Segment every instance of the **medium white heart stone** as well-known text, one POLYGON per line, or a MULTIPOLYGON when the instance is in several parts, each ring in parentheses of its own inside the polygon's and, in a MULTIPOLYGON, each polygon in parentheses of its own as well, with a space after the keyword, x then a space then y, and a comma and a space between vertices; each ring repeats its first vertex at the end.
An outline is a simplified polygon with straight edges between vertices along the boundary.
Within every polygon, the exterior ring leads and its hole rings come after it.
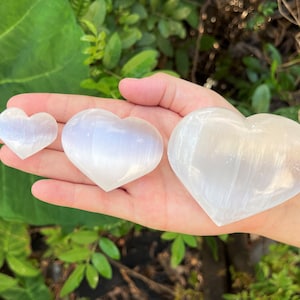
POLYGON ((183 119, 176 127, 171 136, 168 147, 168 155, 171 166, 178 177, 190 193, 215 223, 220 226, 248 217, 273 207, 300 193, 300 124, 280 116, 268 114, 258 114, 246 118, 239 114, 223 108, 207 108, 192 112, 183 119))
POLYGON ((16 155, 22 159, 24 159, 36 153, 51 144, 56 139, 58 130, 57 122, 52 116, 47 113, 43 112, 35 114, 30 117, 27 116, 24 111, 18 108, 9 108, 0 113, 0 138, 16 155))
POLYGON ((68 121, 63 130, 62 135, 62 143, 65 153, 73 164, 95 183, 105 191, 110 191, 142 176, 152 171, 160 162, 163 152, 163 143, 162 138, 158 131, 151 125, 145 121, 140 119, 131 117, 123 119, 108 111, 100 109, 88 109, 77 114, 68 121))

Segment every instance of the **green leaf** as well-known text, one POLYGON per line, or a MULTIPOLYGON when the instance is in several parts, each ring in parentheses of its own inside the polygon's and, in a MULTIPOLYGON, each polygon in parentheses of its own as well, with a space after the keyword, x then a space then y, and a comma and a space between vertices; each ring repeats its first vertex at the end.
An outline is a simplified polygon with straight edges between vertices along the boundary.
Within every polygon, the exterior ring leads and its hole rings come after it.
POLYGON ((91 22, 89 20, 83 19, 81 20, 82 24, 83 24, 86 26, 86 30, 87 29, 93 34, 91 35, 97 36, 97 29, 95 25, 91 22))
POLYGON ((227 242, 229 238, 229 234, 220 234, 222 235, 218 235, 219 239, 224 242, 227 242))
POLYGON ((16 222, 11 222, 0 219, 0 251, 5 257, 8 253, 12 256, 22 256, 24 257, 30 255, 30 237, 26 225, 22 223, 16 222))
POLYGON ((67 295, 73 291, 79 286, 82 281, 84 277, 85 267, 86 266, 82 264, 78 264, 80 265, 77 265, 73 272, 70 275, 64 284, 60 292, 60 296, 63 297, 67 295))
POLYGON ((135 0, 114 0, 114 7, 116 8, 120 8, 118 9, 123 10, 130 7, 131 6, 135 3, 135 0))
POLYGON ((146 73, 152 71, 152 70, 157 64, 157 60, 158 52, 154 50, 144 50, 133 57, 124 65, 121 71, 122 76, 125 77, 141 77, 146 73))
POLYGON ((87 12, 83 17, 83 19, 87 20, 91 23, 96 27, 96 30, 99 30, 101 26, 104 22, 106 15, 106 1, 104 0, 95 0, 89 7, 88 11, 87 12))
POLYGON ((190 65, 191 65, 189 56, 185 49, 177 49, 175 53, 175 57, 176 69, 183 77, 187 77, 190 69, 190 65))
POLYGON ((89 230, 81 229, 77 231, 74 231, 70 236, 71 240, 79 244, 86 245, 93 243, 98 239, 98 234, 96 231, 92 230, 89 230))
POLYGON ((278 66, 279 65, 282 64, 282 58, 280 53, 277 48, 272 45, 273 44, 268 43, 265 45, 265 49, 271 57, 272 61, 276 61, 278 66))
POLYGON ((15 285, 4 291, 0 292, 1 298, 1 299, 10 300, 20 299, 25 300, 37 300, 35 299, 52 300, 53 296, 51 295, 49 290, 44 281, 44 278, 40 275, 36 277, 23 277, 18 285, 15 285))
POLYGON ((166 1, 163 7, 163 11, 168 14, 169 13, 173 12, 177 7, 179 3, 179 0, 170 0, 166 1))
POLYGON ((255 90, 252 96, 252 106, 256 114, 257 113, 264 113, 269 111, 270 104, 271 98, 271 93, 269 88, 267 84, 260 84, 255 90))
POLYGON ((180 22, 168 19, 168 20, 161 19, 159 22, 158 27, 159 30, 163 37, 168 38, 173 35, 176 36, 178 36, 183 39, 184 37, 185 39, 186 33, 185 28, 184 28, 182 23, 180 22))
POLYGON ((191 235, 181 234, 182 237, 184 242, 190 247, 194 248, 197 247, 197 241, 196 237, 191 235))
POLYGON ((162 239, 164 240, 171 241, 169 240, 174 240, 179 234, 174 232, 164 232, 161 236, 162 239))
POLYGON ((1 21, 0 30, 0 53, 1 57, 6 58, 0 61, 0 88, 1 100, 0 111, 4 106, 4 101, 15 94, 25 92, 47 92, 78 93, 82 92, 79 86, 80 81, 88 75, 88 68, 81 63, 84 59, 82 52, 84 45, 79 41, 83 33, 76 20, 68 1, 54 0, 50 1, 28 0, 23 0, 21 4, 20 0, 0 1, 0 17, 1 21))
POLYGON ((143 32, 142 37, 138 42, 137 45, 139 47, 151 46, 154 45, 155 42, 157 38, 154 34, 147 32, 143 32))
POLYGON ((148 16, 148 12, 144 5, 143 5, 139 3, 135 3, 132 8, 132 12, 136 14, 138 14, 140 19, 146 19, 148 16))
POLYGON ((95 289, 97 287, 99 280, 99 275, 96 269, 92 265, 88 264, 86 268, 86 278, 89 285, 92 289, 95 289))
POLYGON ((70 0, 70 3, 77 17, 80 18, 85 14, 91 4, 91 1, 93 0, 70 0))
POLYGON ((60 254, 58 257, 61 260, 65 262, 71 263, 83 261, 87 260, 90 256, 91 254, 91 250, 86 248, 80 247, 82 248, 73 248, 70 250, 60 254))
POLYGON ((197 7, 191 5, 191 11, 186 20, 186 21, 192 28, 197 29, 199 25, 199 13, 197 7))
POLYGON ((171 246, 171 265, 173 268, 179 265, 182 261, 184 257, 185 253, 185 245, 181 235, 178 235, 174 241, 171 246))
POLYGON ((110 97, 114 98, 119 99, 120 95, 118 88, 118 85, 119 81, 117 78, 110 76, 106 76, 102 78, 96 83, 95 89, 101 92, 103 96, 110 97))
POLYGON ((272 113, 276 114, 289 118, 295 121, 298 121, 298 113, 300 109, 300 108, 299 104, 298 106, 285 107, 277 109, 272 113))
POLYGON ((172 17, 176 20, 181 21, 179 20, 183 20, 187 18, 191 12, 191 11, 190 7, 186 6, 181 6, 183 7, 178 8, 172 13, 172 17))
POLYGON ((291 74, 283 72, 278 74, 278 83, 280 87, 281 90, 286 91, 292 91, 296 89, 296 87, 297 79, 291 74))
POLYGON ((156 11, 158 8, 160 4, 161 6, 161 1, 159 0, 150 0, 150 7, 152 11, 156 11))
POLYGON ((14 256, 10 255, 7 255, 6 259, 10 269, 15 273, 18 275, 26 277, 32 277, 37 276, 40 272, 40 270, 33 266, 29 261, 22 258, 18 258, 14 256))
POLYGON ((141 17, 137 14, 128 14, 130 15, 125 15, 121 16, 121 18, 119 20, 120 24, 125 25, 132 25, 138 22, 140 18, 141 17))
POLYGON ((174 49, 172 44, 170 40, 165 38, 158 34, 156 39, 157 41, 158 47, 160 51, 164 54, 169 57, 172 57, 174 54, 174 49))
POLYGON ((103 59, 103 63, 104 67, 108 69, 112 69, 117 66, 119 62, 122 50, 122 45, 121 40, 118 33, 116 31, 110 38, 107 43, 105 50, 103 59))
POLYGON ((54 224, 74 227, 80 225, 98 226, 118 223, 119 219, 95 213, 91 213, 80 210, 51 205, 40 201, 32 197, 31 192, 31 184, 38 178, 31 175, 26 174, 14 169, 6 167, 0 162, 0 203, 1 207, 0 212, 0 217, 7 219, 13 219, 35 225, 45 225, 54 224))
POLYGON ((127 49, 131 47, 138 41, 142 38, 142 33, 138 28, 134 27, 132 28, 128 28, 120 33, 120 37, 122 42, 122 49, 127 49))
POLYGON ((109 239, 105 237, 101 237, 99 241, 99 246, 102 251, 108 256, 116 260, 119 260, 120 258, 120 252, 117 246, 109 239))
POLYGON ((6 290, 12 288, 12 287, 17 285, 17 283, 18 283, 16 279, 7 275, 0 273, 0 293, 1 293, 6 290))
POLYGON ((171 32, 169 28, 168 20, 162 19, 161 19, 158 24, 158 28, 161 34, 164 38, 168 38, 171 34, 171 32))
POLYGON ((249 69, 246 69, 246 73, 248 78, 252 83, 256 83, 257 82, 259 78, 257 73, 249 69))
POLYGON ((242 62, 243 60, 244 65, 249 69, 257 73, 261 73, 262 71, 262 65, 259 59, 255 58, 256 57, 246 56, 248 57, 243 57, 242 62))
POLYGON ((1 269, 4 263, 5 259, 5 255, 3 251, 0 251, 0 269, 1 269))
POLYGON ((97 270, 99 273, 99 274, 108 279, 111 279, 112 277, 112 269, 110 264, 107 259, 103 254, 99 253, 94 253, 91 260, 93 265, 97 270))

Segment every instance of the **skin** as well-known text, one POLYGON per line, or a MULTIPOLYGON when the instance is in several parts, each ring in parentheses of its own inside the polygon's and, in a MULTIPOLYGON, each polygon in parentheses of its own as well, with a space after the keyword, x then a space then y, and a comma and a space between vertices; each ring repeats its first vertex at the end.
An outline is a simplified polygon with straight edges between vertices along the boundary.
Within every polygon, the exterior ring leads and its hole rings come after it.
POLYGON ((37 181, 32 187, 32 192, 34 196, 41 200, 52 204, 80 209, 114 216, 159 230, 172 231, 196 235, 215 235, 236 232, 254 233, 296 246, 300 246, 300 236, 295 228, 300 228, 300 194, 280 205, 261 213, 240 221, 220 227, 216 226, 202 209, 189 194, 171 170, 166 154, 166 150, 169 137, 176 124, 187 114, 199 108, 215 106, 236 110, 225 99, 213 91, 180 79, 164 74, 157 74, 143 79, 123 79, 120 83, 120 91, 127 101, 123 101, 76 95, 50 94, 24 94, 15 96, 9 100, 7 107, 18 107, 24 110, 29 115, 39 112, 47 112, 54 116, 59 124, 59 135, 55 142, 46 149, 25 160, 21 160, 4 145, 0 150, 0 161, 6 165, 30 173, 49 178, 37 181), (157 168, 149 174, 122 187, 107 193, 96 186, 70 163, 62 150, 60 139, 63 126, 73 115, 80 111, 89 108, 100 108, 108 110, 116 114, 122 118, 132 116, 144 119, 154 125, 160 132, 164 140, 165 148, 163 159, 157 168))

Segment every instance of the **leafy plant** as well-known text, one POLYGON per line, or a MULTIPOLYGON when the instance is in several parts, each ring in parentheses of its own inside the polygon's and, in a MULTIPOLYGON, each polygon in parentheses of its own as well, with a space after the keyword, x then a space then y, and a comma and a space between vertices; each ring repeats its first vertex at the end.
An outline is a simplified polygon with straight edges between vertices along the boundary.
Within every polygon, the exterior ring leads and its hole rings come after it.
MULTIPOLYGON (((228 294, 224 295, 224 299, 229 300, 260 299, 296 300, 300 298, 300 276, 299 265, 300 259, 299 250, 290 246, 276 243, 270 246, 270 252, 260 260, 257 266, 256 275, 252 283, 242 291, 236 294, 228 294)), ((238 279, 233 269, 232 272, 233 278, 238 279)))
POLYGON ((300 68, 298 64, 299 56, 292 60, 287 64, 283 63, 281 54, 272 44, 268 43, 263 47, 264 55, 267 59, 264 61, 252 56, 243 57, 242 62, 244 66, 246 74, 246 78, 238 78, 230 75, 229 69, 233 66, 233 61, 229 59, 220 61, 222 68, 219 68, 214 76, 220 81, 226 73, 226 81, 234 85, 236 92, 235 100, 231 98, 232 103, 246 115, 269 112, 286 116, 296 120, 298 119, 297 113, 300 107, 293 99, 292 93, 296 91, 300 76, 300 68), (279 109, 272 109, 272 102, 275 100, 283 103, 279 109))
MULTIPOLYGON (((150 74, 158 64, 159 51, 169 57, 173 57, 174 53, 170 38, 175 37, 180 39, 184 39, 186 35, 186 30, 183 22, 186 21, 196 26, 194 15, 193 5, 180 1, 168 0, 161 9, 159 1, 119 1, 95 0, 90 6, 84 15, 78 18, 86 32, 82 40, 91 44, 83 51, 89 56, 84 62, 90 66, 90 77, 82 82, 81 86, 87 89, 96 91, 97 95, 108 97, 119 98, 118 83, 121 78, 128 77, 142 77, 150 74)), ((180 55, 180 61, 176 60, 182 69, 183 62, 189 63, 184 53, 179 51, 176 55, 180 55)))
POLYGON ((247 28, 251 30, 257 30, 261 28, 268 20, 270 16, 274 14, 274 12, 277 7, 277 3, 273 1, 268 0, 263 2, 258 5, 257 11, 253 14, 251 16, 247 21, 247 28))
POLYGON ((120 253, 118 248, 112 240, 102 235, 105 233, 100 227, 89 228, 81 227, 69 233, 64 233, 60 227, 49 227, 41 230, 41 233, 45 236, 48 249, 44 257, 51 260, 57 259, 62 262, 69 274, 67 279, 64 283, 60 292, 61 297, 68 295, 78 287, 84 278, 85 278, 92 289, 96 288, 99 282, 99 276, 109 279, 112 277, 112 268, 109 259, 120 260, 120 253))
POLYGON ((30 238, 27 225, 23 223, 11 222, 0 219, 0 270, 8 268, 10 272, 0 273, 0 295, 4 300, 15 299, 33 300, 38 298, 47 300, 47 299, 51 300, 51 294, 45 283, 37 262, 30 258, 31 253, 30 238))
POLYGON ((167 241, 171 241, 171 266, 175 268, 177 266, 183 261, 185 255, 186 247, 187 246, 192 248, 196 248, 197 246, 197 241, 196 237, 189 235, 171 232, 164 232, 161 237, 162 239, 167 241))

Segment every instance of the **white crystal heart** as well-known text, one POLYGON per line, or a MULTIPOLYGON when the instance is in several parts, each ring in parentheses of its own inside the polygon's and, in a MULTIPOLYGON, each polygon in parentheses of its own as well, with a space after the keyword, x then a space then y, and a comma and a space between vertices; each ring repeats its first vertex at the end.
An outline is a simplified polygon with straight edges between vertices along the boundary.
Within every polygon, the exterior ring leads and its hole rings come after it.
POLYGON ((300 124, 280 116, 268 114, 258 114, 246 118, 232 111, 222 108, 208 108, 195 111, 186 116, 177 126, 170 137, 168 148, 168 155, 171 166, 178 177, 190 193, 215 223, 220 226, 248 217, 273 207, 300 193, 300 124))
POLYGON ((145 121, 140 119, 131 117, 123 119, 108 111, 100 109, 88 109, 77 114, 70 119, 65 126, 62 133, 62 143, 65 153, 73 164, 83 173, 105 191, 110 191, 142 176, 152 171, 160 162, 163 152, 163 143, 162 138, 158 131, 151 125, 145 121))
POLYGON ((51 144, 56 139, 58 130, 57 122, 52 116, 47 113, 43 112, 35 114, 30 117, 27 116, 24 111, 18 108, 9 108, 0 113, 0 138, 16 155, 22 159, 24 159, 36 153, 51 144))

